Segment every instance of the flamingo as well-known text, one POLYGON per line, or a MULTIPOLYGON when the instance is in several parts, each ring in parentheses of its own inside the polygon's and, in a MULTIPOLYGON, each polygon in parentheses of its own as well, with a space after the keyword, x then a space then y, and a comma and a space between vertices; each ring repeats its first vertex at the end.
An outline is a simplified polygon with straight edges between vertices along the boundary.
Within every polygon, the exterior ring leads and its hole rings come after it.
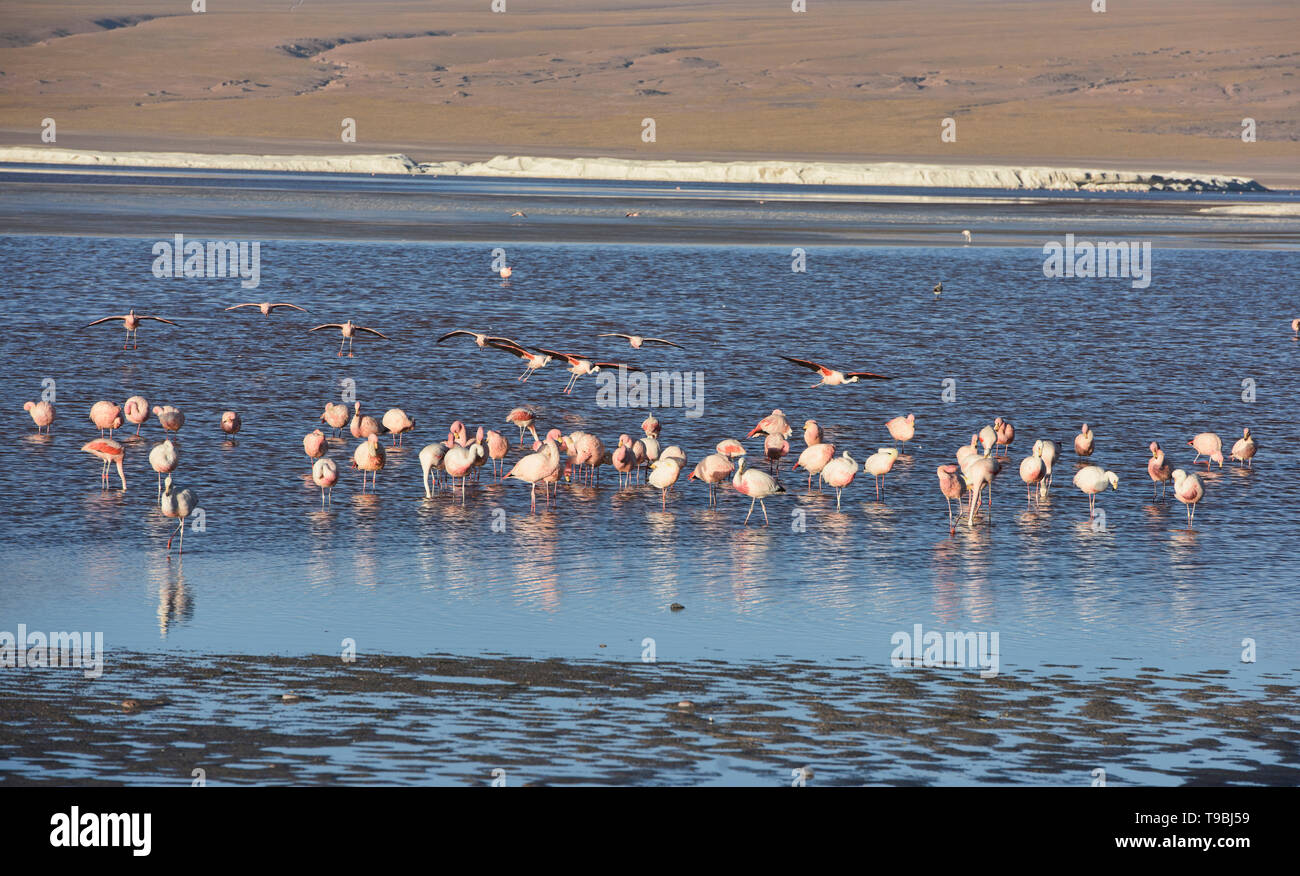
POLYGON ((320 429, 316 429, 303 438, 303 443, 304 451, 310 461, 318 459, 324 456, 326 452, 326 437, 320 429))
POLYGON ((1149 445, 1151 456, 1147 465, 1148 474, 1153 481, 1153 498, 1157 498, 1155 487, 1159 483, 1162 496, 1166 485, 1171 480, 1172 474, 1171 466, 1166 459, 1165 454, 1156 441, 1152 441, 1149 445))
POLYGON ((813 419, 807 419, 804 425, 804 439, 806 448, 824 442, 824 432, 820 425, 813 419))
POLYGON ((330 458, 320 458, 314 464, 312 470, 312 478, 314 483, 321 488, 322 508, 326 505, 326 492, 328 489, 330 502, 332 505, 332 489, 338 478, 337 464, 330 458))
POLYGON ((489 340, 487 345, 511 354, 522 360, 526 366, 524 371, 517 380, 525 383, 533 373, 553 361, 553 357, 545 352, 532 352, 521 345, 512 342, 508 343, 494 340, 489 340))
POLYGON ((887 429, 892 438, 905 446, 907 442, 913 439, 915 432, 914 424, 916 419, 913 413, 908 415, 895 417, 885 423, 887 429))
POLYGON ((995 453, 998 446, 1003 448, 1002 455, 1005 456, 1009 454, 1009 447, 1015 436, 1015 430, 1012 424, 1000 417, 996 417, 993 426, 996 434, 995 453))
POLYGON ((438 472, 448 448, 445 443, 435 442, 425 446, 419 453, 419 461, 422 469, 424 486, 426 498, 431 498, 433 494, 430 488, 430 471, 434 474, 433 487, 436 491, 438 484, 438 472))
POLYGON ((836 489, 836 509, 840 510, 842 489, 852 483, 856 476, 858 468, 856 460, 851 457, 845 450, 841 456, 830 461, 822 468, 821 475, 825 482, 836 489))
POLYGON ((102 400, 95 403, 90 410, 89 416, 94 425, 100 429, 101 437, 107 432, 109 438, 115 429, 121 428, 123 424, 120 407, 112 402, 102 400))
MULTIPOLYGON (((513 269, 508 266, 504 266, 499 269, 498 274, 502 280, 507 280, 513 275, 513 269)), ((517 215, 526 218, 522 212, 518 212, 517 215)))
POLYGON ((242 420, 239 414, 234 411, 227 411, 223 413, 220 426, 223 432, 229 435, 233 435, 238 433, 242 427, 242 420))
POLYGON ((816 388, 823 385, 834 386, 856 383, 861 379, 867 379, 888 380, 890 377, 866 371, 857 371, 847 372, 831 368, 806 359, 800 359, 781 355, 780 358, 805 368, 820 372, 822 379, 818 383, 814 384, 809 388, 816 388))
POLYGON ((619 476, 620 489, 625 486, 624 477, 630 483, 631 475, 637 464, 633 448, 632 439, 625 433, 620 435, 617 446, 611 457, 611 464, 619 476))
POLYGON ((111 465, 116 465, 122 485, 122 489, 126 491, 126 485, 123 466, 124 448, 122 444, 113 439, 101 437, 84 444, 81 450, 92 454, 103 462, 101 473, 102 488, 107 489, 108 485, 109 471, 111 465))
POLYGON ((983 447, 984 455, 988 456, 992 455, 997 443, 997 431, 991 426, 985 426, 980 429, 978 435, 979 441, 983 447))
POLYGON ((350 422, 350 430, 353 437, 359 439, 363 439, 384 434, 387 430, 379 421, 370 416, 362 416, 360 409, 360 402, 355 402, 353 416, 350 422))
MULTIPOLYGON (((197 494, 193 489, 187 488, 176 491, 173 486, 171 474, 165 478, 163 491, 160 502, 160 508, 164 516, 179 519, 177 531, 181 536, 177 555, 183 555, 183 536, 185 523, 188 518, 198 507, 199 499, 197 494)), ((168 537, 167 550, 169 557, 171 543, 176 533, 168 537)))
POLYGON ((811 444, 800 455, 792 470, 803 467, 808 473, 808 491, 811 492, 811 479, 814 474, 819 475, 819 479, 825 467, 835 455, 835 447, 831 444, 823 442, 811 444))
POLYGON ((718 442, 715 448, 716 452, 730 458, 742 457, 746 455, 746 450, 739 440, 732 438, 728 438, 718 442))
POLYGON ((494 430, 488 430, 486 434, 486 443, 488 455, 492 462, 494 479, 499 480, 504 472, 504 460, 509 450, 509 442, 502 434, 494 430))
POLYGON ((641 424, 641 428, 644 434, 649 437, 658 438, 662 429, 660 421, 654 416, 650 414, 641 424))
POLYGON ((788 421, 780 409, 774 409, 771 414, 759 421, 756 426, 744 437, 748 438, 753 437, 761 432, 769 434, 779 434, 783 437, 788 438, 794 432, 788 421))
POLYGON ((169 405, 154 406, 153 413, 165 432, 176 432, 185 424, 185 415, 173 406, 169 405))
POLYGON ((964 229, 961 233, 965 242, 968 244, 972 241, 972 233, 968 230, 964 229))
POLYGON ((1045 479, 1047 470, 1046 465, 1040 455, 1041 445, 1036 445, 1034 454, 1025 457, 1020 464, 1019 473, 1022 480, 1027 486, 1027 504, 1031 504, 1034 485, 1039 484, 1045 479))
POLYGON ((977 446, 979 438, 978 434, 972 434, 970 443, 957 449, 955 456, 963 472, 970 461, 972 461, 980 456, 977 446))
POLYGON ((357 332, 361 332, 375 335, 383 339, 390 339, 376 329, 359 326, 349 320, 341 324, 323 324, 309 329, 309 333, 325 329, 336 328, 341 331, 342 337, 340 348, 337 355, 342 357, 344 345, 348 346, 348 357, 353 357, 352 346, 354 337, 357 332))
POLYGON ((349 424, 350 414, 347 405, 326 402, 324 411, 320 417, 320 421, 330 426, 336 436, 340 434, 342 429, 349 424))
POLYGON ((484 451, 482 445, 477 443, 470 443, 463 446, 459 445, 448 449, 442 460, 443 468, 452 481, 453 496, 456 478, 460 478, 462 486, 462 506, 465 502, 467 475, 476 462, 484 457, 484 451))
POLYGON ((139 436, 141 426, 149 418, 149 408, 147 400, 143 396, 135 395, 127 399, 123 406, 123 411, 127 421, 137 425, 136 436, 139 436))
POLYGON ((167 439, 151 448, 148 458, 151 468, 158 474, 158 485, 156 499, 160 499, 162 494, 162 479, 164 475, 169 475, 175 470, 178 463, 178 450, 171 439, 167 439))
POLYGON ((531 513, 536 511, 536 484, 542 481, 546 490, 545 482, 548 477, 559 472, 560 465, 559 448, 555 441, 548 432, 547 440, 540 444, 541 449, 522 457, 505 476, 505 479, 515 478, 531 485, 531 513))
POLYGON ((1222 439, 1214 432, 1203 432, 1195 436, 1186 443, 1197 451, 1193 464, 1194 466, 1203 454, 1207 456, 1207 471, 1211 462, 1217 462, 1221 469, 1224 461, 1222 453, 1222 439))
POLYGON ((1249 428, 1244 428, 1243 437, 1235 442, 1231 450, 1231 458, 1241 463, 1245 463, 1247 467, 1252 467, 1252 460, 1257 450, 1257 444, 1249 428))
POLYGON ((1041 439, 1035 442, 1035 453, 1041 456, 1046 466, 1046 476, 1043 483, 1047 489, 1040 489, 1041 494, 1045 496, 1052 483, 1053 475, 1053 466, 1061 451, 1059 443, 1051 439, 1041 439))
POLYGON ((971 494, 968 512, 968 526, 973 526, 973 518, 975 512, 981 504, 980 493, 986 486, 988 490, 991 522, 991 489, 994 481, 1001 470, 1001 464, 997 461, 985 456, 977 456, 969 460, 962 470, 967 488, 971 494))
POLYGON ((764 499, 773 495, 785 493, 785 488, 770 475, 760 470, 745 468, 745 461, 742 457, 737 463, 737 467, 732 483, 736 490, 743 495, 751 498, 751 506, 747 514, 743 525, 747 525, 756 501, 761 505, 764 515, 765 524, 769 523, 764 499))
POLYGON ((1089 496, 1090 513, 1095 510, 1096 496, 1107 489, 1117 490, 1117 476, 1114 472, 1108 471, 1097 465, 1088 465, 1078 471, 1073 480, 1074 485, 1089 496))
POLYGON ((37 402, 29 401, 24 403, 24 410, 29 413, 38 430, 37 435, 42 434, 42 430, 49 430, 55 417, 55 407, 50 401, 43 401, 37 402))
POLYGON ((604 333, 597 336, 600 337, 616 337, 623 338, 629 341, 630 345, 633 349, 640 349, 644 343, 657 343, 681 349, 685 349, 676 343, 660 338, 618 333, 604 333))
POLYGON ((961 505, 961 500, 965 487, 961 474, 960 466, 956 464, 940 465, 936 470, 940 491, 947 500, 950 523, 950 531, 955 531, 955 525, 952 510, 952 502, 955 498, 958 502, 958 511, 960 515, 961 505))
POLYGON ((306 309, 290 303, 280 303, 263 302, 259 303, 241 303, 225 308, 225 311, 233 311, 241 308, 254 307, 258 308, 263 316, 271 315, 274 310, 278 308, 289 308, 301 311, 306 312, 306 309))
POLYGON ((522 407, 517 407, 510 411, 507 417, 507 423, 518 426, 520 434, 520 447, 524 446, 523 436, 525 429, 529 430, 533 435, 535 441, 539 439, 534 428, 535 418, 535 414, 529 409, 522 407))
MULTIPOLYGON (((603 442, 595 435, 584 433, 575 441, 579 460, 589 466, 590 483, 598 483, 598 467, 604 463, 606 452, 603 442)), ((677 447, 680 465, 684 467, 686 462, 684 454, 677 447)))
POLYGON ((638 439, 632 442, 631 449, 634 461, 634 473, 638 482, 640 482, 640 469, 648 462, 647 451, 645 441, 638 439))
POLYGON ((539 351, 555 359, 563 359, 568 362, 570 366, 568 370, 571 376, 562 393, 570 394, 581 376, 598 374, 603 368, 610 369, 625 369, 629 371, 640 371, 634 366, 626 363, 612 362, 598 362, 586 357, 563 353, 539 347, 539 351))
POLYGON ((891 471, 893 466, 899 455, 898 448, 880 448, 877 452, 868 457, 864 463, 864 471, 874 476, 877 493, 877 500, 880 501, 884 475, 891 471))
POLYGON ((771 433, 766 436, 764 443, 764 453, 772 468, 773 472, 779 471, 779 460, 790 451, 789 442, 777 433, 771 433))
POLYGON ((1297 339, 1300 339, 1300 318, 1292 319, 1291 326, 1292 331, 1296 333, 1297 339))
POLYGON ((938 282, 933 288, 932 286, 932 291, 935 296, 940 296, 943 291, 943 286, 942 282, 938 282))
POLYGON ((1195 510, 1197 505, 1204 495, 1204 486, 1198 474, 1189 474, 1181 469, 1177 469, 1172 472, 1175 497, 1187 507, 1187 517, 1189 528, 1193 523, 1195 510))
POLYGON ((666 494, 679 477, 683 465, 677 456, 662 456, 652 464, 647 483, 651 486, 661 490, 661 510, 666 510, 666 494))
POLYGON ((366 490, 366 473, 371 472, 371 487, 372 493, 377 487, 377 475, 384 467, 386 460, 386 453, 383 446, 379 443, 377 434, 370 434, 365 441, 358 445, 354 452, 352 463, 352 467, 361 470, 363 474, 363 480, 362 495, 366 490))
POLYGON ((480 469, 487 463, 487 447, 485 441, 485 432, 484 427, 479 426, 476 431, 476 436, 471 446, 478 446, 478 451, 472 463, 472 467, 475 481, 478 482, 480 477, 480 469))
POLYGON ((1074 439, 1074 447, 1077 455, 1083 457, 1089 457, 1093 452, 1095 445, 1094 434, 1087 423, 1083 423, 1080 432, 1074 439))
POLYGON ((717 503, 717 485, 730 477, 735 470, 735 466, 726 454, 718 452, 707 456, 698 463, 687 480, 699 479, 707 485, 709 490, 708 507, 715 507, 717 503))
POLYGON ((86 326, 91 327, 99 324, 117 320, 122 320, 127 334, 123 347, 124 350, 128 348, 127 344, 133 343, 132 349, 138 349, 138 330, 142 321, 149 320, 157 321, 174 326, 178 323, 157 316, 137 314, 133 308, 125 315, 109 316, 94 321, 86 326))
POLYGON ((458 329, 446 333, 437 339, 437 343, 441 343, 452 337, 462 335, 472 337, 480 350, 485 349, 491 341, 497 341, 516 346, 519 345, 508 338, 488 335, 490 334, 475 332, 470 330, 458 329))
POLYGON ((382 425, 385 431, 393 436, 393 446, 399 446, 401 442, 401 434, 414 428, 414 423, 401 408, 392 408, 385 413, 382 419, 382 425))

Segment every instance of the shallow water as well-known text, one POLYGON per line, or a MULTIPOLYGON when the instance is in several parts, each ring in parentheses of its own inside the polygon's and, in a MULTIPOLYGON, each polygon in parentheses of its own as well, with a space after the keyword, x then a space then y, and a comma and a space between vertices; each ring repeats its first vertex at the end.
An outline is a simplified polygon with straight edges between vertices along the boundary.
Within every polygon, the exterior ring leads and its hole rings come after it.
MULTIPOLYGON (((501 242, 517 272, 507 285, 490 274, 491 244, 262 240, 262 288, 245 292, 235 280, 155 280, 149 238, 20 235, 1 239, 11 329, 0 340, 0 380, 18 432, 2 449, 11 503, 0 519, 2 629, 101 630, 112 649, 305 654, 337 652, 345 636, 364 652, 639 658, 648 636, 662 659, 852 658, 887 667, 895 630, 999 631, 1003 666, 1098 665, 1120 657, 1170 669, 1234 668, 1234 678, 1296 667, 1294 546, 1300 510, 1276 484, 1294 465, 1300 352, 1287 324, 1300 310, 1294 286, 1300 256, 1288 251, 1156 248, 1152 287, 1134 290, 1128 280, 1044 279, 1039 247, 808 247, 808 272, 792 273, 790 246, 582 245, 501 242), (568 397, 554 364, 521 385, 515 360, 460 338, 439 346, 436 336, 458 326, 704 376, 703 416, 661 408, 664 444, 681 444, 693 464, 723 437, 739 437, 775 406, 798 425, 810 416, 858 460, 891 441, 882 424, 895 414, 916 413, 917 439, 886 480, 884 502, 861 475, 836 513, 833 493, 807 493, 803 478, 782 473, 788 494, 768 501, 769 527, 732 491, 709 511, 703 487, 681 481, 662 512, 657 492, 644 486, 619 491, 609 468, 597 488, 564 486, 555 509, 531 515, 526 484, 471 483, 464 507, 447 494, 425 500, 416 453, 457 418, 519 437, 503 418, 517 404, 535 405, 541 428, 594 430, 612 448, 620 432, 636 433, 645 410, 599 406, 590 376, 568 397), (94 401, 138 394, 186 412, 176 483, 199 491, 207 531, 187 533, 184 562, 166 556, 168 522, 156 511, 146 453, 161 431, 152 418, 126 452, 128 492, 99 489, 97 461, 78 450, 96 432, 85 415, 94 401), (347 462, 356 441, 330 446, 342 478, 324 512, 300 443, 348 377, 369 414, 400 405, 418 424, 380 476, 377 496, 363 496, 347 462), (1018 435, 995 493, 991 524, 951 531, 934 472, 974 430, 1000 415, 1015 423, 1018 435), (1262 445, 1253 470, 1213 469, 1193 528, 1175 500, 1153 501, 1144 448, 1154 438, 1188 468, 1192 433, 1213 429, 1230 445, 1247 425, 1262 445), (1119 474, 1120 491, 1102 495, 1106 529, 1094 530, 1067 448, 1050 501, 1031 510, 1015 471, 1035 437, 1070 440, 1085 419, 1097 432, 1096 460, 1119 474), (894 375, 891 381, 810 390, 814 377, 775 358, 778 352, 894 375), (138 351, 122 351, 120 328, 84 324, 130 306, 178 320, 180 327, 146 323, 138 351), (58 418, 51 438, 36 439, 20 402, 39 397, 44 378, 57 380, 58 418), (357 340, 355 358, 337 357, 338 336, 305 329, 348 317, 393 336, 357 340), (687 348, 632 351, 597 332, 634 330, 668 336, 687 348), (312 312, 222 312, 232 302, 269 299, 295 301, 312 312), (241 411, 244 429, 232 443, 217 428, 223 409, 241 411), (1258 664, 1240 664, 1243 638, 1258 642, 1258 664), (1255 401, 1242 401, 1245 379, 1255 381, 1255 401)), ((204 225, 150 228, 142 218, 122 234, 202 234, 204 225)), ((787 466, 804 444, 796 432, 787 466)))

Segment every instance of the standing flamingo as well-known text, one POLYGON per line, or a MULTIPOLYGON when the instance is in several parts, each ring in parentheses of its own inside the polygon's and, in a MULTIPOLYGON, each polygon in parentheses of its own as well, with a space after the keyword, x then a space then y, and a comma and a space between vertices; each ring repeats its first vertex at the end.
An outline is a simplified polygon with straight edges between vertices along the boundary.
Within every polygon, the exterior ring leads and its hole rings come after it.
POLYGON ((387 429, 376 419, 368 415, 362 416, 360 409, 360 403, 356 402, 354 406, 354 413, 350 425, 350 430, 353 437, 359 439, 365 439, 371 436, 376 436, 386 433, 387 429))
POLYGON ((804 435, 805 447, 809 447, 824 442, 824 432, 820 425, 813 419, 807 419, 804 425, 804 435))
POLYGON ((748 438, 753 437, 761 432, 768 434, 778 434, 787 439, 793 432, 789 422, 780 409, 774 409, 771 414, 759 421, 756 426, 744 437, 748 438))
POLYGON ((621 490, 625 485, 625 478, 630 484, 631 475, 636 465, 636 458, 632 448, 632 441, 629 435, 625 433, 620 435, 617 446, 611 456, 611 464, 619 476, 619 485, 621 490))
POLYGON ((504 460, 509 450, 509 442, 502 434, 494 430, 487 430, 486 435, 486 445, 488 456, 492 462, 494 479, 500 480, 504 472, 504 460))
POLYGON ((124 415, 127 421, 137 425, 136 437, 139 437, 141 425, 149 418, 149 408, 147 400, 143 396, 135 395, 127 399, 123 406, 124 415))
POLYGON ((786 492, 783 486, 767 473, 756 469, 746 469, 744 458, 738 460, 736 472, 732 482, 736 490, 743 495, 751 498, 751 506, 747 514, 743 525, 747 525, 756 501, 761 505, 764 515, 765 524, 769 523, 764 500, 765 498, 786 492))
POLYGON ((958 502, 958 515, 961 510, 961 500, 965 487, 961 474, 960 466, 956 464, 946 464, 938 467, 936 471, 941 493, 947 499, 950 522, 950 531, 955 531, 955 526, 952 509, 952 502, 955 498, 958 502))
POLYGON ((1002 455, 1005 456, 1009 454, 1009 448, 1015 436, 1015 430, 1013 425, 1009 422, 1000 417, 996 417, 993 425, 996 435, 995 452, 998 445, 1002 447, 1002 455))
POLYGON ((384 468, 386 460, 386 453, 383 446, 379 443, 377 434, 370 434, 365 442, 358 445, 354 452, 352 463, 352 467, 361 470, 363 474, 363 480, 362 495, 366 490, 366 473, 371 472, 371 489, 373 493, 377 488, 377 474, 384 468))
POLYGON ((520 435, 520 447, 524 446, 523 434, 526 428, 532 433, 534 440, 539 440, 534 427, 535 421, 535 414, 529 409, 522 407, 517 407, 510 411, 507 417, 507 422, 518 427, 520 435))
POLYGON ((1243 437, 1235 442, 1231 450, 1231 458, 1241 463, 1245 463, 1247 467, 1253 467, 1251 461, 1257 450, 1257 444, 1249 428, 1244 428, 1243 437))
POLYGON ((914 425, 915 421, 915 414, 895 417, 884 424, 892 438, 905 446, 907 442, 913 439, 915 431, 914 425))
POLYGON ((101 438, 107 430, 110 439, 114 430, 122 427, 123 423, 120 406, 108 401, 99 401, 92 406, 89 416, 94 425, 100 429, 101 438))
POLYGON ((661 432, 661 423, 655 416, 650 415, 642 422, 641 427, 644 434, 650 437, 658 438, 661 432))
POLYGON ((1114 472, 1108 471, 1097 465, 1089 465, 1079 470, 1076 474, 1073 481, 1075 486, 1089 496, 1090 513, 1095 510, 1096 496, 1107 489, 1117 490, 1117 476, 1114 472))
POLYGON ((811 479, 815 474, 820 476, 826 466, 834 456, 836 450, 832 444, 823 442, 810 445, 802 452, 792 469, 804 468, 808 473, 808 491, 811 492, 811 479))
POLYGON ((43 401, 37 402, 29 401, 24 403, 24 410, 29 413, 38 430, 37 435, 42 434, 42 430, 49 430, 55 417, 55 407, 50 401, 43 401))
POLYGON ((320 421, 330 426, 336 436, 340 435, 342 429, 349 425, 350 413, 347 405, 326 402, 320 421))
POLYGON ((433 472, 433 490, 436 491, 438 487, 438 473, 448 448, 446 444, 438 442, 426 445, 419 453, 419 460, 423 474, 423 480, 426 498, 432 498, 433 492, 430 488, 430 473, 433 472))
POLYGON ((1197 451, 1193 464, 1195 465, 1202 455, 1207 456, 1207 471, 1212 461, 1217 463, 1221 469, 1224 461, 1222 453, 1222 439, 1214 432, 1204 432, 1196 435, 1186 443, 1197 451))
POLYGON ((466 499, 466 486, 467 476, 478 460, 483 459, 484 451, 482 444, 475 442, 462 446, 458 445, 447 450, 443 458, 443 468, 452 481, 452 488, 454 497, 455 480, 460 477, 462 489, 462 506, 466 499))
POLYGON ((651 465, 651 470, 647 482, 651 486, 661 490, 661 510, 666 510, 666 493, 679 478, 682 466, 678 456, 665 456, 660 458, 651 465))
POLYGON ((1087 423, 1083 423, 1080 432, 1074 439, 1074 447, 1077 455, 1083 457, 1089 457, 1093 453, 1095 445, 1094 434, 1087 423))
POLYGON ((160 499, 162 494, 162 479, 164 475, 169 475, 175 470, 178 463, 178 450, 171 439, 167 439, 150 449, 148 460, 151 467, 158 475, 158 486, 156 499, 160 499))
POLYGON ((318 459, 324 456, 326 452, 326 437, 320 429, 316 429, 304 437, 303 442, 304 451, 310 461, 318 459))
POLYGON ((880 448, 878 452, 868 457, 864 463, 864 471, 874 476, 877 493, 877 501, 880 501, 884 475, 891 471, 893 466, 899 455, 898 448, 880 448))
POLYGON ((1189 528, 1193 523, 1195 510, 1197 505, 1204 495, 1204 486, 1199 476, 1195 473, 1189 474, 1181 469, 1177 469, 1172 472, 1175 497, 1187 507, 1187 517, 1189 528))
POLYGON ((1032 504, 1034 486, 1043 481, 1046 476, 1046 465, 1040 455, 1041 445, 1036 445, 1036 452, 1022 460, 1019 469, 1021 479, 1027 486, 1027 504, 1032 504))
POLYGON ((124 446, 114 439, 101 437, 93 440, 82 446, 82 451, 90 453, 100 459, 103 463, 101 474, 102 488, 107 489, 110 465, 116 464, 123 490, 126 491, 126 485, 123 466, 124 446))
POLYGON ((764 446, 764 453, 769 462, 774 473, 779 471, 779 462, 789 451, 789 442, 778 433, 769 433, 765 439, 764 446))
POLYGON ((1039 491, 1044 496, 1052 484, 1053 474, 1053 466, 1061 451, 1059 443, 1051 439, 1041 439, 1035 442, 1035 453, 1041 456, 1046 466, 1046 477, 1043 482, 1046 488, 1039 491))
POLYGON ((401 408, 392 408, 385 413, 382 419, 382 425, 387 432, 393 436, 393 446, 399 446, 401 442, 401 434, 414 428, 414 423, 401 408))
POLYGON ((846 450, 841 456, 828 462, 822 469, 821 474, 824 481, 836 489, 836 509, 840 510, 842 489, 852 483, 855 478, 858 468, 857 463, 846 450))
POLYGON ((715 507, 717 503, 717 485, 731 476, 735 469, 735 465, 731 461, 726 454, 719 453, 713 453, 701 460, 696 466, 688 480, 699 479, 707 485, 709 490, 709 496, 708 501, 709 507, 715 507))
POLYGON ((531 512, 536 512, 536 484, 541 481, 546 489, 545 482, 548 477, 559 472, 560 464, 559 447, 549 433, 547 439, 541 446, 540 451, 531 453, 521 458, 506 475, 504 479, 515 478, 531 485, 531 512))
POLYGON ((326 505, 326 492, 328 489, 330 504, 332 504, 332 489, 338 478, 337 464, 330 458, 320 458, 314 464, 312 470, 312 478, 314 483, 321 488, 322 508, 326 505))
POLYGON ((239 414, 234 411, 227 411, 223 413, 220 426, 222 431, 226 434, 231 435, 237 434, 242 428, 242 420, 239 414))
POLYGON ((174 406, 168 405, 153 407, 153 413, 162 428, 167 432, 177 432, 185 424, 185 415, 174 406))
POLYGON ((1163 495, 1166 484, 1172 479, 1172 469, 1167 460, 1164 452, 1157 442, 1153 441, 1148 445, 1152 456, 1148 461, 1147 468, 1149 475, 1153 481, 1153 499, 1156 498, 1156 485, 1160 485, 1160 494, 1163 495))
POLYGON ((1001 464, 997 461, 988 457, 976 456, 968 461, 962 470, 970 496, 968 514, 968 526, 973 526, 974 514, 981 504, 981 491, 987 488, 989 500, 991 523, 991 489, 995 479, 1001 471, 1001 464))
POLYGON ((183 556, 183 537, 186 520, 198 507, 198 495, 193 489, 187 488, 176 491, 173 486, 172 477, 168 474, 164 483, 164 487, 160 502, 160 508, 164 516, 179 520, 178 527, 169 538, 167 545, 168 556, 172 540, 177 532, 181 535, 178 554, 183 556))

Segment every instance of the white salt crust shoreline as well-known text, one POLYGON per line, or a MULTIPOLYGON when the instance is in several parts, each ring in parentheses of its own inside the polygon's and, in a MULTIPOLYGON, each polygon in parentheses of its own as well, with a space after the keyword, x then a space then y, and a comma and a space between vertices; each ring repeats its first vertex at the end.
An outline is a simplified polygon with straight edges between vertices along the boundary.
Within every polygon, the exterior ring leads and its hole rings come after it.
POLYGON ((1228 192, 1267 191, 1259 182, 1245 177, 1189 173, 985 165, 944 165, 890 162, 809 162, 776 160, 723 162, 597 158, 497 157, 481 162, 442 161, 419 164, 402 154, 332 156, 211 154, 174 152, 107 152, 53 148, 12 146, 0 148, 0 163, 34 163, 80 167, 180 169, 487 177, 507 178, 716 183, 977 188, 1067 191, 1195 191, 1228 192))

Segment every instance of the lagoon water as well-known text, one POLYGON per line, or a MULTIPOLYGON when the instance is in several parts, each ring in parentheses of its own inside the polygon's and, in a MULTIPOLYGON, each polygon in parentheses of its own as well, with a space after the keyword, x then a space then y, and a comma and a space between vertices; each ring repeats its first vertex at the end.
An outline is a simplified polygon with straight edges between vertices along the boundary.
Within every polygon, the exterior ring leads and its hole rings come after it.
MULTIPOLYGON (((635 222, 612 217, 600 190, 561 193, 586 228, 601 227, 600 241, 572 243, 561 222, 511 223, 501 211, 471 239, 372 239, 350 221, 329 234, 328 198, 317 199, 312 238, 274 208, 284 192, 239 197, 260 218, 261 288, 243 291, 236 280, 157 279, 150 273, 153 241, 236 233, 223 194, 182 222, 164 193, 86 186, 86 197, 109 202, 116 232, 73 219, 55 233, 6 211, 0 243, 9 327, 0 339, 0 387, 9 402, 12 432, 2 451, 8 504, 0 519, 0 629, 103 630, 111 674, 114 649, 173 654, 336 654, 346 637, 363 653, 589 658, 638 663, 650 637, 660 661, 801 659, 888 667, 896 630, 998 631, 1004 671, 1069 665, 1085 676, 1116 667, 1230 671, 1222 683, 1241 690, 1300 666, 1295 551, 1300 509, 1288 490, 1299 465, 1300 348, 1287 324, 1300 313, 1296 223, 1268 219, 1266 249, 1222 231, 1214 246, 1178 247, 1170 222, 1141 220, 1155 198, 1055 199, 1051 219, 1018 229, 1014 245, 962 246, 943 215, 927 219, 931 245, 804 245, 808 270, 795 273, 784 229, 845 222, 842 205, 799 204, 812 218, 721 244, 639 239, 635 222), (434 343, 454 327, 491 331, 525 342, 703 375, 702 416, 661 407, 664 444, 681 444, 692 464, 778 406, 798 426, 811 417, 859 461, 890 442, 884 421, 914 412, 918 434, 887 479, 882 502, 864 474, 845 492, 842 510, 787 469, 804 445, 797 431, 781 480, 788 491, 742 526, 749 502, 727 489, 715 511, 685 475, 661 511, 658 492, 644 485, 621 490, 608 467, 596 487, 563 485, 556 507, 530 515, 527 485, 482 477, 462 505, 447 493, 425 500, 416 453, 457 419, 519 437, 504 415, 521 403, 536 407, 539 429, 592 430, 612 448, 621 432, 636 434, 646 410, 598 406, 594 378, 561 395, 567 375, 553 364, 521 384, 516 360, 463 339, 434 343), (97 461, 78 449, 97 433, 86 415, 93 402, 138 394, 185 411, 176 483, 198 490, 207 528, 186 534, 184 562, 165 551, 169 522, 158 513, 147 450, 161 435, 154 418, 126 446, 127 491, 100 489, 97 461), (355 440, 330 445, 341 479, 324 511, 300 442, 350 379, 366 413, 402 407, 416 424, 366 497, 348 463, 355 440), (951 532, 934 471, 996 415, 1014 422, 1018 434, 995 491, 991 519, 951 532), (1216 430, 1228 446, 1249 426, 1261 445, 1253 469, 1212 468, 1193 528, 1174 499, 1153 500, 1146 444, 1157 439, 1177 465, 1192 466, 1191 435, 1216 430), (1127 239, 1157 239, 1150 288, 1119 279, 1046 279, 1041 242, 1113 228, 1127 239), (1119 490, 1100 496, 1105 528, 1093 525, 1085 497, 1073 487, 1072 437, 1086 420, 1098 435, 1094 460, 1119 474, 1119 490), (1028 508, 1017 464, 1039 436, 1065 446, 1050 501, 1028 508), (776 358, 779 352, 893 375, 892 381, 812 390, 815 377, 776 358), (138 351, 123 351, 121 329, 87 322, 134 307, 180 324, 145 323, 138 351), (55 380, 58 414, 51 437, 38 439, 20 403, 39 397, 45 380, 55 380), (306 329, 350 318, 392 337, 358 339, 355 358, 337 357, 338 334, 306 329), (686 347, 630 350, 609 330, 667 336, 686 347), (297 302, 311 312, 223 312, 231 303, 268 300, 297 302), (494 247, 504 247, 516 274, 505 284, 489 268, 494 247), (217 428, 224 409, 240 411, 244 430, 231 442, 217 428), (1257 643, 1257 663, 1240 661, 1246 638, 1257 643), (165 221, 136 208, 152 197, 165 221)), ((549 204, 495 197, 536 215, 549 204)), ((25 182, 12 191, 37 201, 40 187, 25 182)))

